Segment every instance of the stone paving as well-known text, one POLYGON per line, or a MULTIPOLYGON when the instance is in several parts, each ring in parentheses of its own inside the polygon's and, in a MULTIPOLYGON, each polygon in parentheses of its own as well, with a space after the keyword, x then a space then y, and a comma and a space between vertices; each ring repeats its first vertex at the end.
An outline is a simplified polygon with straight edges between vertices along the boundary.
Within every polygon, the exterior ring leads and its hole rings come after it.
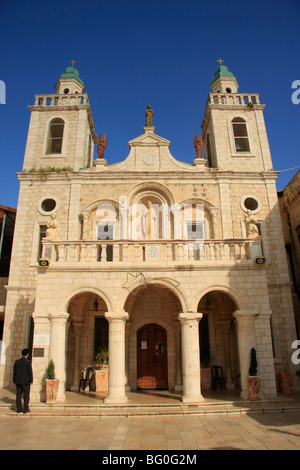
POLYGON ((193 451, 210 450, 300 450, 300 412, 287 412, 244 415, 237 415, 215 414, 204 416, 171 416, 143 417, 139 416, 131 417, 44 417, 30 417, 30 415, 1 416, 0 429, 0 450, 100 450, 113 451, 164 450, 173 451, 177 453, 184 450, 192 455, 193 451))
MULTIPOLYGON (((18 416, 14 409, 14 394, 4 390, 0 394, 0 450, 96 450, 109 451, 113 456, 115 451, 130 451, 130 455, 135 455, 134 451, 148 451, 148 454, 157 451, 171 451, 174 455, 186 450, 191 455, 195 455, 200 450, 300 450, 300 396, 291 397, 292 405, 285 405, 284 411, 280 410, 283 402, 277 402, 277 410, 273 409, 274 403, 269 409, 263 404, 262 412, 239 408, 235 412, 220 406, 215 413, 217 403, 221 403, 220 397, 216 396, 213 402, 207 399, 213 405, 208 412, 201 414, 172 413, 164 414, 165 407, 157 416, 133 415, 106 416, 98 413, 90 416, 62 415, 54 409, 52 415, 43 415, 44 410, 48 409, 47 405, 41 406, 41 411, 39 415, 32 404, 32 414, 18 416)), ((88 396, 70 394, 67 401, 71 402, 75 400, 85 405, 96 399, 88 396)), ((147 404, 147 400, 153 401, 153 397, 138 395, 142 405, 147 404)), ((157 396, 157 403, 162 403, 165 398, 157 396)), ((171 404, 171 399, 167 398, 165 402, 171 404)))

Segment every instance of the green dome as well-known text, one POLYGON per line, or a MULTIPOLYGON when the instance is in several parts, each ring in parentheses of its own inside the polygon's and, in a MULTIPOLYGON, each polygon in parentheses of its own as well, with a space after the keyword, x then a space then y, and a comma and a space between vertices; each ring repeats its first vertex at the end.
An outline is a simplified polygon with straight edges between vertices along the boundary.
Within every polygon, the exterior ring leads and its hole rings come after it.
POLYGON ((78 70, 73 67, 67 67, 65 72, 62 74, 61 74, 60 78, 65 78, 70 79, 68 78, 73 78, 77 79, 84 87, 84 83, 82 80, 79 76, 79 74, 78 70))
POLYGON ((215 74, 213 78, 210 83, 211 84, 219 78, 222 77, 234 77, 233 73, 229 71, 227 66, 223 65, 221 65, 215 70, 215 74))

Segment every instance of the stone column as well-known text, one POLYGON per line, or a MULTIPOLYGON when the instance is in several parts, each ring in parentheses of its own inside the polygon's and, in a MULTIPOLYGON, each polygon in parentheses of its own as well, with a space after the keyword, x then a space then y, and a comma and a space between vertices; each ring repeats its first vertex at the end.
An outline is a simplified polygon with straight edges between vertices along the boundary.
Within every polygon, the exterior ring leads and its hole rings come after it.
POLYGON ((234 389, 234 385, 231 380, 232 374, 231 370, 230 351, 229 338, 230 320, 221 320, 220 324, 221 324, 224 341, 225 363, 225 373, 226 383, 227 389, 234 389))
POLYGON ((210 213, 212 218, 213 238, 214 239, 218 238, 217 227, 217 217, 218 211, 219 209, 215 207, 211 207, 210 209, 210 213))
POLYGON ((176 347, 176 374, 175 391, 180 391, 181 393, 183 389, 182 382, 182 364, 181 343, 181 325, 179 321, 175 321, 174 324, 175 335, 176 347))
POLYGON ((241 384, 241 398, 248 399, 247 378, 249 374, 250 361, 251 355, 251 349, 256 347, 255 322, 255 318, 258 312, 247 310, 236 310, 233 314, 237 320, 238 328, 238 336, 239 358, 240 362, 241 384))
POLYGON ((188 403, 195 403, 203 401, 203 397, 201 393, 200 376, 200 361, 199 338, 199 322, 202 317, 202 313, 191 312, 179 313, 179 319, 182 326, 182 359, 183 381, 183 392, 182 401, 188 403))
POLYGON ((66 323, 69 317, 69 313, 65 312, 61 314, 51 314, 49 317, 51 323, 50 332, 50 341, 49 360, 51 359, 54 361, 56 378, 59 379, 59 387, 57 401, 65 401, 65 390, 66 372, 65 368, 66 358, 66 323))
POLYGON ((80 376, 80 372, 79 368, 80 364, 80 338, 83 322, 77 321, 73 323, 75 338, 75 343, 74 364, 74 378, 73 383, 72 390, 77 391, 79 387, 80 376))
POLYGON ((88 218, 90 214, 90 209, 83 209, 82 211, 83 221, 82 238, 83 240, 87 240, 87 226, 88 218))
POLYGON ((109 351, 108 386, 108 393, 105 399, 105 403, 127 403, 127 398, 125 394, 125 385, 126 381, 125 370, 125 323, 129 317, 127 312, 106 312, 105 317, 109 323, 109 351))
POLYGON ((125 387, 127 391, 130 391, 129 380, 129 335, 131 326, 131 322, 129 321, 128 320, 125 324, 125 387))

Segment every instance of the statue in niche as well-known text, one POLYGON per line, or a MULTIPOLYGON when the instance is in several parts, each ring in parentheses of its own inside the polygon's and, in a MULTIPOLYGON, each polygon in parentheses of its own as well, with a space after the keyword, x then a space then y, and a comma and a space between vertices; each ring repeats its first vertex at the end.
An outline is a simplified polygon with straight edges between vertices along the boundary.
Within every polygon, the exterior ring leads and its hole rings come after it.
POLYGON ((48 239, 54 240, 57 239, 58 235, 58 224, 57 222, 55 213, 53 214, 52 214, 50 219, 47 225, 46 234, 45 238, 48 239))
POLYGON ((197 137, 196 133, 193 140, 193 141, 195 149, 196 149, 196 158, 202 158, 203 145, 203 141, 202 134, 197 137))
POLYGON ((142 232, 142 237, 145 239, 157 239, 159 238, 158 231, 157 215, 155 210, 152 206, 152 204, 151 200, 148 200, 142 214, 141 226, 142 232))
POLYGON ((98 137, 96 140, 98 156, 98 158, 104 158, 104 151, 107 146, 107 137, 105 133, 102 139, 101 135, 100 133, 98 137))
POLYGON ((150 105, 148 105, 146 111, 145 110, 146 120, 146 127, 152 127, 153 125, 153 118, 154 114, 153 110, 152 110, 150 105))
POLYGON ((259 231, 257 224, 257 222, 253 215, 253 213, 251 210, 247 210, 246 216, 245 217, 247 229, 247 237, 250 238, 256 238, 260 236, 259 231))

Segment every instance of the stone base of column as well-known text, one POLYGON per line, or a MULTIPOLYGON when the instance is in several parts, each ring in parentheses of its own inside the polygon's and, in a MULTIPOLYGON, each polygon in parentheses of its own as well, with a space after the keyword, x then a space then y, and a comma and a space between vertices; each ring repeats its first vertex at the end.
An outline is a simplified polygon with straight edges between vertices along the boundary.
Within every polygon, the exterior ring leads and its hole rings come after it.
POLYGON ((62 403, 65 402, 66 397, 65 396, 65 382, 60 381, 58 391, 57 397, 57 401, 58 403, 62 403))
POLYGON ((124 404, 128 403, 128 398, 125 396, 109 396, 105 398, 104 401, 105 404, 114 404, 118 405, 120 404, 124 404))
POLYGON ((248 391, 241 391, 240 396, 241 399, 247 400, 249 399, 249 395, 248 391))
POLYGON ((203 403, 204 399, 205 400, 203 396, 202 395, 198 395, 196 396, 182 396, 181 399, 182 402, 188 404, 194 404, 203 403))

